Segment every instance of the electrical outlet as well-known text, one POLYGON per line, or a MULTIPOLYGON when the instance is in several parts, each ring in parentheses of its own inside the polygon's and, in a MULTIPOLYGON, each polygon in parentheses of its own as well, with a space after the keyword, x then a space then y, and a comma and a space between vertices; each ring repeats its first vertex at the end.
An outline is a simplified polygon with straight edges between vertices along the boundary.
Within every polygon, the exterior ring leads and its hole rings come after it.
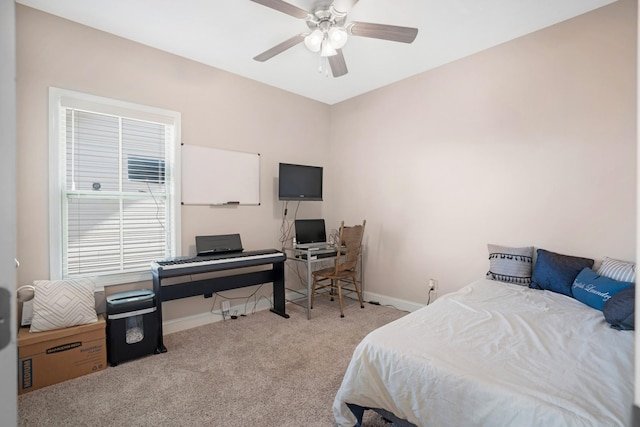
POLYGON ((438 281, 434 279, 429 279, 428 285, 428 289, 427 304, 431 304, 430 303, 437 298, 438 288, 438 281))
POLYGON ((226 301, 226 300, 222 302, 222 309, 223 313, 228 313, 230 310, 230 305, 229 301, 226 301))
POLYGON ((429 285, 428 283, 429 288, 429 292, 435 292, 437 295, 438 289, 438 281, 434 279, 429 279, 429 285))

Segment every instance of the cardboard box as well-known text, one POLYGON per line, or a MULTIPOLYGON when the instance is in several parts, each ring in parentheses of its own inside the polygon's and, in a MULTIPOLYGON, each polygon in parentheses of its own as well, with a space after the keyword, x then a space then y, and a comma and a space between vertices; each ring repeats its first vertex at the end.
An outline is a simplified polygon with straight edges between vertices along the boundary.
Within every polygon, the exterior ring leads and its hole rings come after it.
POLYGON ((96 323, 43 332, 30 333, 28 327, 19 328, 18 337, 18 392, 21 394, 77 377, 102 370, 107 367, 106 354, 106 339, 105 334, 106 324, 104 318, 101 314, 96 323))

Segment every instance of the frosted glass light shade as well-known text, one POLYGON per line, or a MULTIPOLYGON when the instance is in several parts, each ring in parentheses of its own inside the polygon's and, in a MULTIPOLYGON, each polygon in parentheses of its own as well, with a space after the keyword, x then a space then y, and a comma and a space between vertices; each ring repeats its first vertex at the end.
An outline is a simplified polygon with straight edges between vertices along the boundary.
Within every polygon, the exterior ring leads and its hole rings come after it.
POLYGON ((312 51, 312 52, 316 52, 320 51, 324 35, 318 28, 305 37, 304 42, 308 49, 312 51))
POLYGON ((333 56, 337 54, 336 50, 332 44, 328 39, 326 39, 322 41, 321 51, 320 55, 323 57, 333 56))
POLYGON ((335 49, 340 49, 346 44, 348 36, 346 31, 340 27, 332 27, 328 32, 328 36, 331 43, 335 49))

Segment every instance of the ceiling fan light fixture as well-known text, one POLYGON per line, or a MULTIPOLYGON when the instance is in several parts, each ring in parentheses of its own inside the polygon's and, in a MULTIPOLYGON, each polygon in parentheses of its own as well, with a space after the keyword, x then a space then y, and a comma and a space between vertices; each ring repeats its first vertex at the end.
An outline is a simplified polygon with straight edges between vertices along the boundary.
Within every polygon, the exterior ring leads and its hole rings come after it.
POLYGON ((343 47, 346 43, 348 37, 347 32, 344 28, 338 27, 333 27, 329 29, 328 34, 329 39, 332 45, 335 49, 339 49, 343 47))
POLYGON ((323 32, 317 29, 305 37, 304 42, 308 49, 313 52, 317 52, 321 49, 324 36, 323 32))
POLYGON ((254 60, 263 62, 303 42, 310 51, 318 53, 319 69, 328 77, 330 67, 333 77, 340 77, 348 73, 342 50, 350 36, 372 38, 412 44, 419 32, 416 28, 366 22, 347 22, 347 13, 360 0, 314 0, 314 7, 311 12, 288 3, 291 0, 249 0, 274 10, 287 14, 304 21, 310 32, 300 33, 284 41, 256 56, 254 60))

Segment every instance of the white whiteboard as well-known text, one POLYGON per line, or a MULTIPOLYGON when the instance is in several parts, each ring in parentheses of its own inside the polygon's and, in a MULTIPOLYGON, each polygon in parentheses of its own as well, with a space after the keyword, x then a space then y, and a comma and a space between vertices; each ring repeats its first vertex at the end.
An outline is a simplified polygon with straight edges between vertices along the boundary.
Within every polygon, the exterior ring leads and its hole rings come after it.
POLYGON ((181 159, 182 189, 182 203, 193 205, 233 205, 237 204, 260 205, 260 155, 256 154, 225 150, 192 145, 182 145, 181 159))

